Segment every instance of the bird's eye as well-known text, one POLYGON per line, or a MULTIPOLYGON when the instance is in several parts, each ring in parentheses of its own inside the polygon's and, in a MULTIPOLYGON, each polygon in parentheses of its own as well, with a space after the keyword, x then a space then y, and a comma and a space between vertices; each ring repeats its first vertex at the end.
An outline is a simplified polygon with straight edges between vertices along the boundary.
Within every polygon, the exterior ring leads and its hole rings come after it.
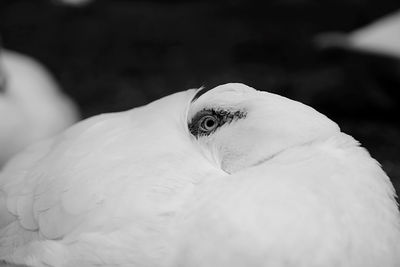
POLYGON ((219 109, 221 110, 205 109, 200 111, 195 115, 193 116, 192 120, 188 123, 188 127, 191 134, 197 138, 203 136, 207 136, 214 133, 217 129, 224 125, 236 120, 246 117, 247 112, 240 110, 232 111, 219 109))
POLYGON ((206 115, 200 119, 199 122, 199 129, 203 132, 207 133, 210 132, 214 130, 218 127, 219 121, 217 117, 212 115, 206 115))

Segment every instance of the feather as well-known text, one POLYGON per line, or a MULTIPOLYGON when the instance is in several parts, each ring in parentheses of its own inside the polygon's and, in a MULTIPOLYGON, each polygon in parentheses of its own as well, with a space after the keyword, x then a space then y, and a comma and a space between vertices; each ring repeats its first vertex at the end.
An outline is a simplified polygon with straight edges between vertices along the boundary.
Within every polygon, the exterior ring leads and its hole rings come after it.
MULTIPOLYGON (((392 184, 375 160, 351 137, 341 132, 337 125, 316 111, 300 103, 267 93, 262 93, 241 84, 226 84, 206 92, 193 101, 196 91, 190 90, 168 96, 142 107, 123 112, 100 115, 80 122, 53 138, 35 144, 11 160, 0 174, 0 261, 31 266, 74 266, 207 267, 211 266, 230 267, 258 266, 297 267, 335 266, 356 267, 381 266, 394 267, 400 265, 400 217, 392 184), (245 111, 247 116, 219 126, 207 135, 195 136, 189 129, 189 124, 206 107, 211 110, 222 109, 226 112, 245 111)), ((219 113, 206 113, 211 116, 219 113)))

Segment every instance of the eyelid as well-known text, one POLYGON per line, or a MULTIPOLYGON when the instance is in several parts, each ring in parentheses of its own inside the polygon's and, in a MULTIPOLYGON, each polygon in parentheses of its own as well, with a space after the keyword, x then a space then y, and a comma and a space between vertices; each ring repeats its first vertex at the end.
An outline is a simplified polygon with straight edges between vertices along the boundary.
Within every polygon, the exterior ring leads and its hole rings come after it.
POLYGON ((189 123, 191 124, 192 123, 196 121, 198 121, 203 117, 207 115, 213 115, 213 114, 212 110, 206 109, 204 109, 196 113, 194 117, 193 117, 189 123))

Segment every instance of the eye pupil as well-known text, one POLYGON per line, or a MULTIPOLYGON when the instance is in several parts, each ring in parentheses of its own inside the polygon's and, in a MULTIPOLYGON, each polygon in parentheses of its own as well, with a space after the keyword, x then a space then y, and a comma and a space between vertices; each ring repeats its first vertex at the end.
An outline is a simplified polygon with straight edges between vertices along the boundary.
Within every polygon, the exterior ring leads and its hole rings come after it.
POLYGON ((215 129, 218 125, 217 118, 216 118, 213 116, 207 115, 209 116, 205 116, 200 122, 200 126, 199 124, 200 130, 201 130, 205 132, 209 132, 215 129))
POLYGON ((210 128, 211 128, 215 125, 215 121, 212 119, 207 119, 206 122, 206 126, 210 128))

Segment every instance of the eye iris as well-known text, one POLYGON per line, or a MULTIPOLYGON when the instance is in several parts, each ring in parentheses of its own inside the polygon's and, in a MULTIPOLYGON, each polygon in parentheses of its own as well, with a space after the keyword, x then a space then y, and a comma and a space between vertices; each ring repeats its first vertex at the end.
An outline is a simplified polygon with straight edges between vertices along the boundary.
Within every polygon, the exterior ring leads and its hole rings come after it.
POLYGON ((213 116, 206 116, 201 120, 200 124, 200 128, 202 131, 206 131, 206 132, 214 130, 217 126, 218 125, 217 120, 218 119, 213 116))

